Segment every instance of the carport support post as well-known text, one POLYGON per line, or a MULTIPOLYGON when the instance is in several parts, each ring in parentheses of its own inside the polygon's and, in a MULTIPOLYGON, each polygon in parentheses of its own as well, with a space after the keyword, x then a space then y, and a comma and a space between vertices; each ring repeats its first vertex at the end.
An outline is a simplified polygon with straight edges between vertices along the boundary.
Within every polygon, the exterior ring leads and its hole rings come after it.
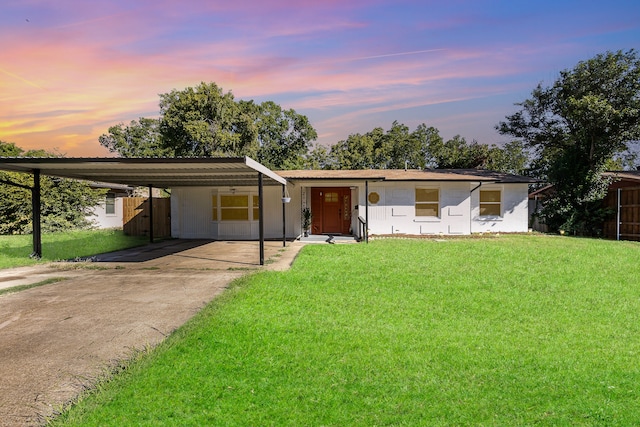
POLYGON ((258 174, 258 183, 259 205, 259 227, 260 265, 264 265, 264 220, 263 197, 263 175, 260 171, 258 174))
POLYGON ((365 181, 365 243, 368 243, 368 232, 369 227, 368 223, 369 219, 369 203, 368 198, 369 196, 368 181, 365 181))
POLYGON ((149 192, 149 196, 148 200, 149 206, 149 233, 150 243, 154 243, 153 216, 153 198, 152 196, 153 192, 153 188, 150 184, 148 188, 149 192))
POLYGON ((33 172, 33 178, 34 184, 31 190, 32 196, 32 222, 33 244, 33 252, 30 257, 40 259, 42 256, 41 231, 41 193, 40 170, 36 168, 33 172))
POLYGON ((282 212, 283 230, 282 228, 283 236, 283 247, 286 247, 286 202, 285 204, 284 199, 286 196, 286 186, 284 183, 282 186, 282 196, 283 200, 282 207, 282 212))

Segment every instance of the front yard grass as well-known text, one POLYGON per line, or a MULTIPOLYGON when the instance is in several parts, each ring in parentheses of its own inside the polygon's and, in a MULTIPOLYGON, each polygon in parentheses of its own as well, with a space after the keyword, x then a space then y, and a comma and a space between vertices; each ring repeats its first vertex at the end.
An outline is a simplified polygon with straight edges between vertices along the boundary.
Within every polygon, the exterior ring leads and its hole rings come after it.
POLYGON ((0 269, 14 267, 33 265, 43 261, 48 262, 89 256, 142 245, 148 242, 148 238, 142 237, 125 236, 121 230, 77 230, 68 232, 52 233, 44 233, 42 237, 43 259, 39 261, 29 258, 32 251, 32 235, 0 235, 0 269))
POLYGON ((88 395, 52 424, 56 426, 207 426, 560 426, 640 426, 640 317, 639 244, 548 236, 503 236, 491 239, 425 240, 382 240, 360 245, 312 245, 305 247, 289 272, 262 272, 242 278, 160 346, 88 395))

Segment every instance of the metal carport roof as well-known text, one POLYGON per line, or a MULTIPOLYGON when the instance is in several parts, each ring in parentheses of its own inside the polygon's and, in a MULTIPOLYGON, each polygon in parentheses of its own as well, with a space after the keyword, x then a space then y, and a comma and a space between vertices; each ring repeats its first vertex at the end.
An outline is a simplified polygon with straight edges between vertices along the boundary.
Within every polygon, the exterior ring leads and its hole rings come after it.
MULTIPOLYGON (((32 255, 40 257, 42 253, 40 231, 40 175, 139 186, 162 188, 189 186, 258 186, 260 203, 260 265, 264 263, 264 227, 262 203, 262 185, 282 185, 284 195, 285 179, 249 157, 223 158, 32 158, 24 157, 12 158, 0 157, 0 170, 34 174, 34 185, 32 191, 34 250, 32 255)), ((283 208, 283 231, 285 218, 283 208)), ((153 240, 152 229, 149 238, 153 240)))
POLYGON ((165 188, 185 186, 258 186, 258 172, 264 176, 264 185, 286 185, 286 180, 249 157, 231 158, 4 158, 0 158, 0 170, 31 173, 38 169, 42 175, 138 186, 152 186, 156 188, 165 188))

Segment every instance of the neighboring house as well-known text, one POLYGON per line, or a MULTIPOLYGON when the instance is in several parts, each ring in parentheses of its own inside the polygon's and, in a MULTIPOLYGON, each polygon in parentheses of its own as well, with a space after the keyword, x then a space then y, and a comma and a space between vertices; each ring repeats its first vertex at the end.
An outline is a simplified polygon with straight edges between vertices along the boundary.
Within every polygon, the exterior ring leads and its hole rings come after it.
POLYGON ((134 190, 133 187, 117 184, 93 183, 89 187, 96 189, 108 189, 104 197, 103 201, 92 209, 92 214, 86 218, 93 223, 95 227, 100 229, 119 228, 123 228, 123 198, 130 196, 134 190))
POLYGON ((603 237, 611 239, 640 241, 640 171, 611 171, 604 174, 610 176, 615 180, 609 185, 608 193, 604 201, 605 205, 611 209, 612 213, 609 218, 605 221, 603 229, 603 237))
MULTIPOLYGON (((311 234, 342 234, 363 237, 365 221, 370 235, 465 235, 482 232, 526 232, 528 228, 528 213, 527 198, 529 185, 536 181, 526 177, 481 170, 294 170, 275 172, 287 180, 286 188, 270 186, 264 188, 264 234, 266 238, 280 238, 283 234, 283 211, 287 217, 284 226, 286 236, 292 238, 302 234, 301 211, 310 207, 312 214, 311 234), (283 203, 284 196, 291 199, 289 203, 283 203)), ((258 187, 178 187, 171 190, 171 236, 177 238, 238 239, 257 239, 259 234, 258 187)))
POLYGON ((533 230, 545 233, 548 232, 548 226, 540 221, 539 217, 545 200, 549 193, 553 189, 553 185, 547 185, 539 189, 530 193, 528 197, 529 201, 528 206, 530 226, 533 230))
MULTIPOLYGON (((603 174, 607 177, 611 177, 612 181, 609 185, 607 194, 602 204, 612 212, 604 222, 602 236, 608 239, 640 241, 640 171, 608 171, 603 174)), ((533 228, 537 231, 548 232, 547 226, 538 220, 538 214, 544 205, 545 199, 555 190, 551 184, 529 194, 529 211, 533 228)))

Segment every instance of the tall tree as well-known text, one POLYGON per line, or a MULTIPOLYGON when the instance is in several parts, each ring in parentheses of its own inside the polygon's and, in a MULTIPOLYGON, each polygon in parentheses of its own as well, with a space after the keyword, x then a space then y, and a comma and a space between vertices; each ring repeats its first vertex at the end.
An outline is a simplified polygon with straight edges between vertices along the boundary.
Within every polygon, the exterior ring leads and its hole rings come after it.
POLYGON ((302 167, 304 160, 303 156, 307 154, 311 146, 311 142, 317 138, 317 134, 306 116, 298 114, 292 109, 284 110, 277 104, 271 101, 266 101, 254 109, 251 102, 243 102, 239 104, 249 111, 254 111, 253 114, 257 131, 258 145, 257 160, 266 166, 273 169, 293 169, 302 167))
POLYGON ((421 160, 421 167, 437 167, 437 164, 432 153, 437 147, 441 147, 443 143, 443 139, 440 135, 438 129, 434 127, 427 127, 426 124, 422 123, 416 129, 413 133, 414 137, 419 140, 420 151, 419 153, 421 160))
POLYGON ((332 146, 330 152, 331 163, 335 168, 344 169, 387 169, 414 168, 423 168, 432 164, 432 158, 429 147, 442 141, 437 129, 421 124, 413 132, 404 124, 394 121, 390 129, 385 132, 380 126, 364 134, 352 134, 346 140, 340 141, 332 146))
POLYGON ((381 128, 377 128, 363 135, 358 133, 349 135, 347 139, 338 142, 330 147, 330 154, 334 167, 341 169, 369 169, 378 167, 376 156, 376 152, 379 148, 383 131, 381 128))
POLYGON ((337 169, 333 163, 333 159, 328 149, 325 145, 315 144, 312 148, 304 157, 304 163, 299 167, 303 169, 322 170, 326 170, 337 169))
POLYGON ((528 174, 529 154, 522 141, 516 140, 506 143, 501 147, 492 144, 488 149, 488 156, 482 166, 483 169, 491 170, 520 175, 528 174))
POLYGON ((496 127, 500 132, 522 139, 535 153, 534 167, 539 176, 554 185, 554 194, 543 211, 544 220, 553 229, 564 229, 580 234, 598 234, 601 229, 601 221, 605 214, 602 210, 601 199, 605 196, 608 182, 601 174, 614 157, 628 149, 628 142, 640 139, 640 60, 635 50, 602 53, 589 60, 580 62, 572 69, 563 71, 551 87, 536 86, 530 98, 519 104, 521 110, 509 116, 496 127))
POLYGON ((407 126, 394 120, 391 127, 383 137, 381 146, 378 152, 379 163, 385 168, 389 169, 416 168, 425 168, 425 159, 423 155, 424 149, 422 135, 411 132, 407 126))
POLYGON ((487 169, 519 174, 524 173, 528 158, 522 143, 516 141, 508 143, 502 148, 495 145, 489 146, 475 142, 469 143, 459 135, 445 142, 439 133, 438 129, 421 124, 413 132, 405 125, 395 121, 387 132, 378 127, 364 134, 352 134, 347 139, 330 146, 330 151, 318 153, 324 156, 323 169, 382 169, 423 168, 427 167, 438 168, 468 169, 472 168, 487 169))
MULTIPOLYGON (((41 181, 41 212, 42 230, 46 232, 62 231, 74 228, 87 228, 91 226, 91 222, 87 218, 90 214, 90 209, 103 199, 104 191, 91 189, 87 183, 74 180, 42 176, 41 181)), ((0 234, 13 234, 28 233, 32 231, 31 198, 31 193, 26 187, 33 187, 33 180, 32 175, 7 172, 0 172, 0 234)), ((0 156, 21 157, 55 157, 55 155, 42 150, 35 150, 25 151, 14 144, 0 141, 0 156)))
POLYGON ((160 124, 159 129, 162 136, 163 146, 167 149, 172 149, 177 156, 229 156, 254 155, 257 151, 257 136, 256 127, 251 116, 234 101, 234 95, 230 92, 225 92, 214 83, 202 83, 195 88, 189 87, 180 91, 176 90, 160 95, 160 124))
POLYGON ((99 138, 100 144, 124 157, 157 157, 172 156, 195 157, 223 156, 249 156, 274 169, 302 167, 312 142, 318 135, 306 116, 296 113, 294 109, 285 110, 271 100, 258 105, 252 101, 236 101, 232 92, 225 92, 214 83, 201 83, 197 86, 160 94, 160 119, 141 118, 127 125, 121 124, 110 127, 107 133, 99 138))
POLYGON ((174 155, 174 149, 163 146, 159 129, 159 121, 155 119, 141 117, 138 121, 132 121, 126 126, 122 123, 110 127, 107 134, 103 134, 98 138, 101 145, 123 157, 166 157, 174 155))
POLYGON ((445 142, 437 141, 429 146, 429 151, 435 164, 439 168, 468 169, 483 168, 489 157, 489 146, 474 141, 470 144, 464 138, 457 134, 453 138, 445 142))

